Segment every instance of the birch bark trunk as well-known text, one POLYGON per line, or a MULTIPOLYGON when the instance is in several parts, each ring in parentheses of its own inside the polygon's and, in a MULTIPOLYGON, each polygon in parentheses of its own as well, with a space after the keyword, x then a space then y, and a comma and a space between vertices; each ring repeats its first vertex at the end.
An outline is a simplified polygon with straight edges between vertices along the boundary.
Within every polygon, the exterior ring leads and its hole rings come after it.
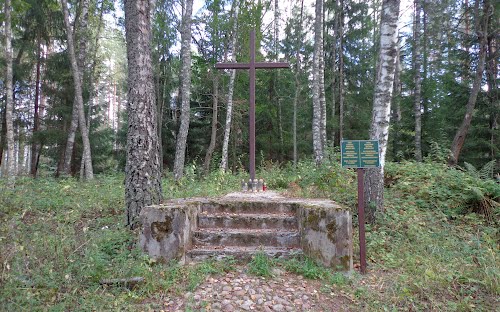
MULTIPOLYGON (((230 73, 230 78, 228 90, 227 103, 226 117, 224 134, 222 150, 222 155, 221 159, 220 168, 225 172, 228 168, 228 150, 232 121, 233 98, 234 88, 234 84, 236 75, 236 71, 234 68, 230 73)), ((234 13, 232 34, 231 45, 232 52, 231 61, 236 63, 236 49, 237 37, 238 19, 239 1, 235 0, 233 3, 234 7, 233 9, 234 13)))
POLYGON ((4 8, 5 20, 4 33, 5 31, 5 50, 6 72, 5 80, 6 96, 6 110, 5 114, 6 120, 6 130, 7 152, 7 176, 9 185, 13 185, 15 181, 16 175, 15 171, 14 144, 13 114, 14 105, 13 100, 13 91, 12 46, 11 42, 12 38, 11 21, 11 13, 12 9, 10 0, 5 0, 4 8))
POLYGON ((402 114, 401 110, 401 106, 399 97, 401 93, 401 83, 400 78, 402 70, 400 59, 400 55, 399 42, 396 51, 396 65, 394 81, 393 88, 393 93, 391 109, 391 122, 394 126, 393 145, 393 155, 395 160, 398 161, 400 160, 399 153, 401 149, 400 137, 401 125, 402 114))
POLYGON ((75 82, 75 95, 71 122, 66 145, 63 169, 65 174, 71 174, 71 162, 75 140, 76 132, 78 125, 83 123, 83 130, 80 126, 80 130, 82 134, 83 146, 82 162, 81 167, 83 167, 80 173, 80 178, 93 179, 93 173, 91 159, 90 143, 88 139, 88 129, 84 113, 82 89, 84 68, 86 54, 87 40, 85 36, 88 24, 88 16, 89 0, 81 0, 81 14, 78 23, 78 27, 73 32, 69 23, 69 15, 67 7, 67 0, 61 0, 65 17, 65 23, 68 34, 68 48, 72 65, 74 79, 78 79, 78 83, 80 91, 77 91, 77 85, 75 82), (78 56, 75 55, 73 38, 73 34, 79 33, 77 42, 78 48, 78 56), (78 71, 74 73, 73 62, 73 58, 75 58, 75 64, 78 71), (79 96, 81 96, 81 104, 80 101, 79 96))
POLYGON ((327 146, 327 109, 326 105, 325 84, 325 79, 324 81, 325 73, 325 69, 324 46, 324 18, 325 20, 324 3, 321 9, 321 39, 320 56, 319 85, 320 95, 321 117, 321 140, 323 152, 327 146))
MULTIPOLYGON (((83 144, 82 161, 85 169, 81 171, 80 179, 93 180, 93 173, 91 152, 88 129, 86 123, 83 101, 82 88, 82 75, 79 68, 74 46, 73 34, 69 20, 69 14, 67 4, 67 0, 60 0, 63 7, 64 21, 67 33, 68 48, 73 76, 76 102, 78 110, 78 118, 83 144)), ((81 44, 79 49, 82 49, 81 44)))
POLYGON ((344 1, 340 0, 340 11, 339 16, 340 14, 339 29, 339 75, 338 79, 339 81, 339 121, 339 142, 344 139, 344 71, 343 73, 344 65, 343 49, 344 21, 344 11, 343 13, 344 5, 344 1))
POLYGON ((143 207, 153 204, 158 204, 162 197, 160 162, 159 155, 159 144, 157 128, 157 108, 155 102, 155 95, 151 51, 151 4, 149 0, 124 0, 128 69, 128 98, 127 102, 128 124, 126 153, 125 183, 126 223, 132 230, 138 226, 138 217, 143 207))
POLYGON ((451 148, 451 152, 452 154, 448 161, 448 165, 453 166, 457 165, 460 154, 467 134, 470 127, 476 102, 478 94, 481 88, 482 79, 485 66, 488 32, 489 21, 492 14, 493 7, 490 5, 488 0, 484 0, 483 3, 483 15, 480 20, 479 9, 475 9, 476 20, 479 21, 476 26, 476 31, 479 41, 479 51, 477 68, 470 95, 467 103, 465 116, 455 135, 451 148))
POLYGON ((422 161, 422 145, 421 147, 422 134, 421 91, 421 85, 422 81, 421 76, 421 47, 420 38, 421 24, 420 20, 421 10, 421 0, 415 0, 414 3, 415 7, 414 24, 414 41, 413 59, 414 67, 414 82, 415 86, 414 93, 414 107, 415 129, 414 141, 415 149, 415 159, 418 163, 422 161))
POLYGON ((186 6, 184 12, 182 20, 181 41, 181 58, 182 62, 181 77, 181 106, 180 125, 177 137, 175 158, 174 165, 174 177, 175 181, 182 179, 184 168, 186 147, 190 118, 190 97, 191 75, 191 53, 190 49, 192 14, 193 0, 186 0, 185 3, 186 6))
POLYGON ((375 84, 371 127, 370 132, 370 139, 379 141, 380 168, 366 169, 365 188, 365 205, 367 220, 372 223, 375 221, 375 212, 384 212, 383 200, 385 159, 387 148, 389 129, 390 110, 395 73, 397 49, 397 31, 400 1, 398 0, 384 0, 382 6, 381 18, 380 45, 380 50, 377 68, 377 76, 375 84))
MULTIPOLYGON (((296 46, 296 63, 295 84, 295 91, 293 105, 293 163, 295 168, 298 160, 297 149, 297 106, 302 86, 301 86, 299 78, 301 74, 301 66, 300 53, 301 45, 299 39, 296 46)), ((303 20, 303 16, 304 0, 301 0, 301 6, 300 17, 298 26, 295 30, 296 34, 301 33, 302 31, 303 20)))
POLYGON ((34 116, 32 136, 31 154, 30 161, 31 162, 30 169, 30 174, 35 178, 37 174, 38 164, 38 154, 40 149, 37 140, 35 138, 39 130, 39 122, 40 124, 39 111, 40 87, 41 63, 41 41, 40 36, 38 36, 37 43, 37 60, 36 71, 35 88, 34 111, 34 116))
POLYGON ((321 118, 322 114, 321 105, 320 78, 321 69, 320 68, 322 49, 322 14, 323 0, 316 0, 315 6, 314 41, 313 66, 313 83, 312 87, 313 99, 313 116, 312 125, 313 147, 314 156, 316 164, 318 165, 322 163, 324 154, 323 149, 321 127, 321 118))

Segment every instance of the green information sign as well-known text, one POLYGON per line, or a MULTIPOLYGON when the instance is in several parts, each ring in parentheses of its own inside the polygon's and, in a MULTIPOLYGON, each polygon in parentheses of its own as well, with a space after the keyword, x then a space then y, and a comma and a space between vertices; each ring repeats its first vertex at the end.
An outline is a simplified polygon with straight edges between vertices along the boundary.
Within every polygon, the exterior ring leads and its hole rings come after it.
POLYGON ((377 140, 343 140, 341 143, 341 161, 342 167, 355 168, 367 168, 380 167, 379 152, 379 145, 377 140))

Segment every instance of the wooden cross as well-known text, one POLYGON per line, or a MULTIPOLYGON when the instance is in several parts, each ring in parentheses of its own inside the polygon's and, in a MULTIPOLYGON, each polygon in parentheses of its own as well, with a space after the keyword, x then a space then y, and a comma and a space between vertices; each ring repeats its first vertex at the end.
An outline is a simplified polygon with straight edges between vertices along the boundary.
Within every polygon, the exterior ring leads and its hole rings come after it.
POLYGON ((255 30, 252 30, 250 34, 250 63, 218 63, 214 66, 218 69, 249 69, 250 89, 250 95, 249 100, 250 104, 249 115, 249 160, 250 178, 255 180, 255 91, 256 69, 290 68, 289 63, 283 62, 255 62, 255 30))

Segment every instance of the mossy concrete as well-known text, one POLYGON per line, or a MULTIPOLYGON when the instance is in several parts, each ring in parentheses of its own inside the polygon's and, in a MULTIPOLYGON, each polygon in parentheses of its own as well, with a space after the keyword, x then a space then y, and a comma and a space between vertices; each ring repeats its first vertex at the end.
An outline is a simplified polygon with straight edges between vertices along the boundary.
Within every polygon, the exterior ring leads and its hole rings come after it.
MULTIPOLYGON (((298 229, 298 243, 304 254, 316 260, 319 264, 339 270, 352 270, 353 264, 352 235, 352 224, 351 215, 349 211, 330 200, 289 198, 274 192, 265 192, 261 193, 234 193, 218 198, 195 198, 184 200, 171 200, 160 205, 150 206, 142 209, 141 216, 142 231, 140 235, 140 245, 152 258, 160 258, 165 261, 174 259, 184 263, 187 259, 186 254, 195 248, 192 244, 201 238, 193 237, 196 232, 199 236, 198 221, 199 217, 220 213, 225 214, 229 213, 235 218, 242 217, 238 222, 245 223, 249 219, 248 214, 261 214, 266 216, 263 220, 270 218, 274 215, 292 215, 297 219, 298 229)), ((267 241, 256 240, 260 246, 274 248, 276 243, 274 238, 267 241)), ((241 247, 242 251, 249 247, 245 235, 237 234, 241 236, 241 247)), ((236 229, 232 227, 222 229, 214 227, 217 231, 228 232, 236 229)), ((249 225, 247 229, 249 237, 257 235, 251 232, 253 227, 249 225)), ((231 241, 235 248, 240 247, 239 240, 231 241)), ((260 230, 267 227, 263 224, 260 230)), ((239 229, 243 226, 239 223, 239 229)))

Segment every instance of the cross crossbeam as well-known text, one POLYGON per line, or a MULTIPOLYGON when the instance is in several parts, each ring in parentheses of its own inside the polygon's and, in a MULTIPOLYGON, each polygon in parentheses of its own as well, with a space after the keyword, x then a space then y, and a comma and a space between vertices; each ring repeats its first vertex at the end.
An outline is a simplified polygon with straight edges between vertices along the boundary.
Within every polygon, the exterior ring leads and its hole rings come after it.
POLYGON ((289 63, 283 62, 255 62, 255 54, 256 56, 255 47, 255 30, 252 30, 250 34, 250 63, 218 63, 215 65, 216 69, 249 69, 250 90, 249 105, 250 103, 249 114, 249 160, 250 178, 255 180, 255 91, 256 69, 265 69, 286 68, 290 67, 289 63))

